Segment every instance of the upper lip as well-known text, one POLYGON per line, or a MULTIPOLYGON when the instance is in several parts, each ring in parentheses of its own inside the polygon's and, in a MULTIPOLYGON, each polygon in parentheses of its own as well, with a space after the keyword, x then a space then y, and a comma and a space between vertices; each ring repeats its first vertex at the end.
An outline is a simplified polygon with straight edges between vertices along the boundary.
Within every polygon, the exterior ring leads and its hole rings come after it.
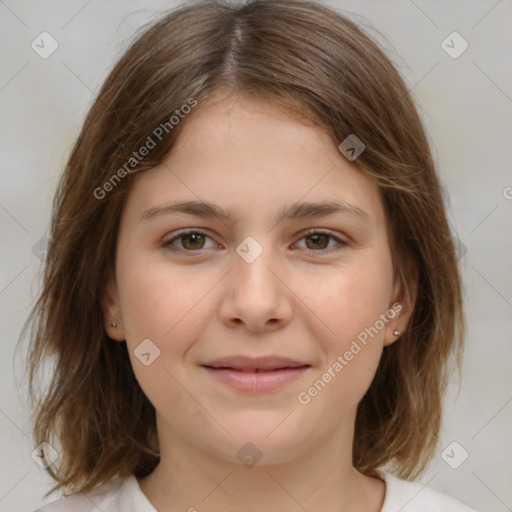
POLYGON ((287 368, 294 368, 306 366, 311 366, 307 363, 275 355, 260 357, 253 357, 241 355, 233 356, 216 359, 203 364, 202 366, 221 369, 220 368, 232 369, 242 371, 269 370, 273 370, 287 368))

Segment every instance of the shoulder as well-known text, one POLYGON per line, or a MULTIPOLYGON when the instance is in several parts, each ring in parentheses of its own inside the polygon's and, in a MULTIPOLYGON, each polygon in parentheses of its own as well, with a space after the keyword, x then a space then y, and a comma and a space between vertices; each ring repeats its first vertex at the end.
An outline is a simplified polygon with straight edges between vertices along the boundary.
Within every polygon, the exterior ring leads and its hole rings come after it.
POLYGON ((73 512, 97 512, 98 509, 107 512, 118 512, 118 505, 120 493, 125 479, 119 479, 86 493, 78 493, 63 497, 45 505, 33 512, 61 512, 73 510, 73 512))
POLYGON ((386 472, 381 472, 381 477, 386 483, 386 492, 384 504, 381 512, 477 512, 472 508, 453 498, 419 483, 402 480, 386 472))
POLYGON ((67 497, 63 497, 45 505, 33 512, 68 512, 72 510, 74 512, 98 512, 99 509, 103 512, 129 512, 133 511, 142 512, 155 512, 155 510, 142 492, 134 475, 123 478, 119 478, 112 482, 87 493, 79 493, 73 494, 67 497))

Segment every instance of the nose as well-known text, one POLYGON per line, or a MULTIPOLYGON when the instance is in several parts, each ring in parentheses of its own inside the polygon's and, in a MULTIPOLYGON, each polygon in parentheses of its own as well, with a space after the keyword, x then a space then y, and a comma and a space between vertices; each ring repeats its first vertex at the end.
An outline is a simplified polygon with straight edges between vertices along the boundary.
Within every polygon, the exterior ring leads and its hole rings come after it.
POLYGON ((289 322, 293 313, 291 301, 292 292, 286 282, 285 274, 271 249, 264 247, 263 252, 253 261, 245 259, 237 254, 234 258, 234 267, 226 277, 224 293, 220 310, 221 320, 232 328, 244 324, 246 329, 252 332, 267 332, 281 328, 289 322))

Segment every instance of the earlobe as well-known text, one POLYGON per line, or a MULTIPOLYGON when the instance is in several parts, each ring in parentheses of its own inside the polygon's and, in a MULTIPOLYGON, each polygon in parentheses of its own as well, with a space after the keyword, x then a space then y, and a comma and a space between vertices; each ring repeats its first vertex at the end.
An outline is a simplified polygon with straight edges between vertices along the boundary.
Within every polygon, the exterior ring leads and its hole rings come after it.
POLYGON ((386 316, 391 319, 386 327, 383 343, 384 346, 388 346, 399 340, 406 328, 401 326, 407 326, 407 320, 404 316, 404 306, 401 302, 395 301, 387 311, 386 316))
POLYGON ((396 313, 387 325, 383 345, 388 346, 399 340, 406 331, 412 317, 416 300, 418 284, 418 270, 416 265, 409 264, 407 268, 407 275, 399 279, 395 288, 394 299, 390 308, 396 313))
POLYGON ((104 329, 108 336, 114 340, 119 341, 125 341, 124 329, 122 327, 122 319, 118 301, 116 285, 110 280, 105 287, 103 294, 102 301, 101 301, 104 320, 104 329))
POLYGON ((112 339, 116 341, 125 341, 124 329, 114 321, 109 323, 107 318, 107 325, 105 326, 105 330, 108 336, 112 339))

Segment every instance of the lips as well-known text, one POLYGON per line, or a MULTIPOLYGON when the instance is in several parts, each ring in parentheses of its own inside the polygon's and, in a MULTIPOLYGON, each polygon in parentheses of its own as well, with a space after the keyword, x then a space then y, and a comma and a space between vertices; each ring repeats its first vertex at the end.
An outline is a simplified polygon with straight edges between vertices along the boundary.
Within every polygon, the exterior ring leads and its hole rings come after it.
POLYGON ((271 356, 256 358, 244 356, 233 356, 210 361, 202 366, 217 381, 239 391, 254 393, 261 393, 275 390, 294 381, 304 374, 312 366, 306 363, 278 356, 271 356))
POLYGON ((284 369, 304 367, 309 367, 310 365, 306 363, 278 356, 268 356, 255 358, 246 356, 233 356, 217 359, 206 363, 202 365, 214 369, 229 369, 244 372, 259 372, 272 371, 284 369))

